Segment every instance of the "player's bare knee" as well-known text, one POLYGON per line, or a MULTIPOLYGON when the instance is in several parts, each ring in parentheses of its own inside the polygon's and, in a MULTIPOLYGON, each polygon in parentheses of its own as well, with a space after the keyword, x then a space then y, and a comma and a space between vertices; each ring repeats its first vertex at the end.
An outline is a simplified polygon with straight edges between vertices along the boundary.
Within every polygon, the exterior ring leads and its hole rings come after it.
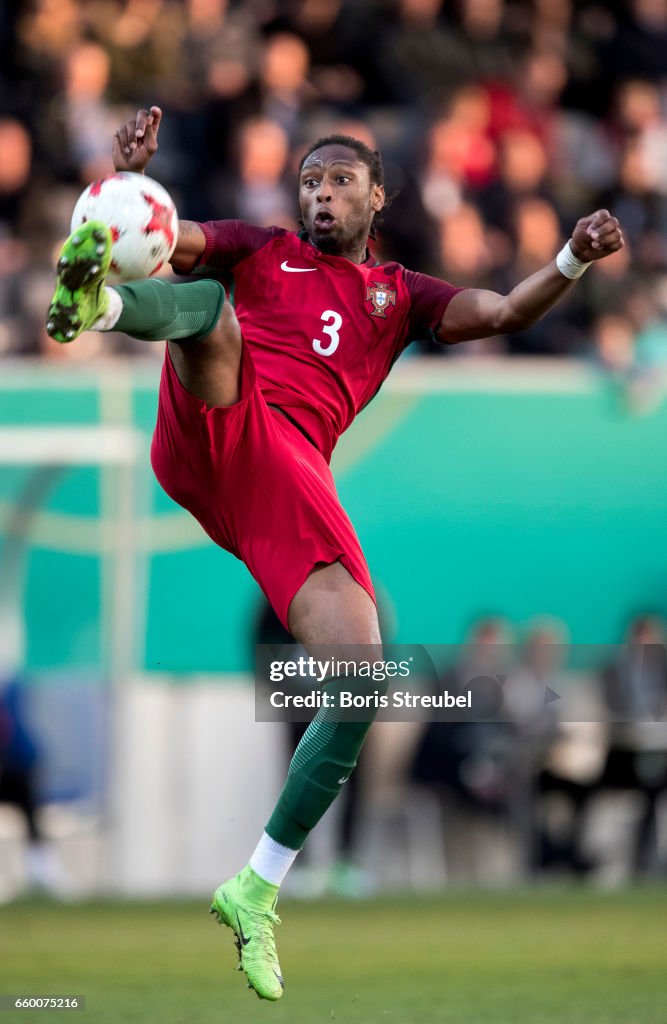
POLYGON ((345 645, 353 661, 352 647, 360 649, 359 658, 368 658, 370 648, 381 649, 381 641, 376 607, 368 592, 355 580, 339 561, 330 565, 314 570, 292 600, 288 614, 290 630, 296 639, 308 648, 324 645, 345 645))
POLYGON ((220 316, 212 334, 219 339, 221 343, 229 345, 241 345, 241 329, 233 307, 229 301, 225 301, 221 311, 220 316))

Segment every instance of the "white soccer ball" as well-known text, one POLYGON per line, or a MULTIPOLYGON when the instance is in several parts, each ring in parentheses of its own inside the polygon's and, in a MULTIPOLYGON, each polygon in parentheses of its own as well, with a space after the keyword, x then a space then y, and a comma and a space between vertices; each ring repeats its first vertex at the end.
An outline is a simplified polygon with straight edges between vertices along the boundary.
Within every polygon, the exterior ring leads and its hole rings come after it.
POLYGON ((156 273, 172 255, 178 237, 178 216, 170 194, 157 182, 142 174, 121 171, 95 182, 88 186, 79 198, 73 212, 71 224, 72 232, 85 221, 98 220, 107 224, 112 233, 113 243, 108 280, 113 283, 120 283, 149 277, 156 273))

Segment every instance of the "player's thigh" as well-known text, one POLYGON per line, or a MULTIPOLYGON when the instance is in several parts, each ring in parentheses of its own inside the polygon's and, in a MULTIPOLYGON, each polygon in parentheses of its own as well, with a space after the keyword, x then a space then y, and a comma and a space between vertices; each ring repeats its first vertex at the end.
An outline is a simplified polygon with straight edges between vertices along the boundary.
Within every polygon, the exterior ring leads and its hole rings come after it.
MULTIPOLYGON (((381 641, 376 606, 367 591, 358 583, 339 561, 316 569, 311 573, 292 599, 289 610, 289 623, 290 631, 297 641, 308 649, 325 645, 380 645, 381 641)), ((369 656, 368 650, 359 652, 362 659, 369 656)))
POLYGON ((170 357, 179 380, 188 392, 211 406, 231 406, 239 400, 239 387, 242 353, 242 337, 240 327, 233 308, 229 302, 224 302, 218 323, 206 337, 198 340, 168 341, 170 357))

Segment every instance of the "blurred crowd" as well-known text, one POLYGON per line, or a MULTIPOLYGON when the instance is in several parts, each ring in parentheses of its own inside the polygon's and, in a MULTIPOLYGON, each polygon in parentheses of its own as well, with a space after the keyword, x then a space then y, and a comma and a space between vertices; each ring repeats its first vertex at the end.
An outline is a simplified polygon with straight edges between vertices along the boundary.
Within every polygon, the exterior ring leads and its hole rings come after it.
MULTIPOLYGON (((390 203, 380 229, 377 254, 461 284, 505 290, 552 258, 579 218, 604 205, 620 218, 627 242, 626 249, 601 263, 546 320, 520 335, 467 345, 464 354, 573 355, 597 362, 615 376, 635 383, 667 362, 667 0, 259 0, 34 0, 0 7, 0 353, 83 359, 109 347, 93 335, 70 349, 56 348, 43 333, 42 318, 50 295, 54 250, 67 232, 71 209, 84 184, 111 171, 110 146, 113 130, 138 108, 157 103, 165 109, 159 151, 150 171, 173 192, 182 217, 196 219, 239 217, 263 224, 297 225, 296 166, 307 143, 331 130, 354 134, 383 152, 390 203)), ((116 351, 137 352, 139 345, 114 337, 116 351)), ((462 354, 425 343, 425 351, 462 354)))
MULTIPOLYGON (((330 835, 332 865, 323 869, 307 852, 300 860, 294 892, 301 895, 329 890, 339 895, 365 895, 374 880, 362 867, 375 812, 384 807, 387 830, 382 845, 400 846, 401 836, 413 829, 434 861, 443 860, 449 882, 488 882, 563 872, 612 884, 643 875, 663 876, 667 870, 667 722, 667 623, 658 614, 646 612, 631 617, 620 643, 595 653, 599 668, 576 668, 578 654, 586 661, 594 652, 571 647, 566 623, 552 616, 537 616, 519 629, 501 615, 483 615, 472 622, 459 646, 433 653, 435 676, 425 674, 423 686, 434 694, 471 695, 476 712, 454 709, 425 721, 377 722, 360 756, 359 767, 340 796, 330 835)), ((270 645, 273 652, 294 641, 264 601, 252 641, 270 645)), ((306 728, 306 722, 286 722, 287 758, 291 757, 306 728)), ((378 607, 385 641, 394 627, 388 595, 383 593, 378 607)))
POLYGON ((608 660, 596 674, 578 673, 568 663, 568 632, 563 622, 546 616, 533 621, 518 639, 509 622, 499 617, 484 617, 475 623, 457 659, 439 680, 449 692, 464 693, 471 687, 477 706, 487 710, 472 722, 464 712, 455 720, 428 723, 418 740, 410 772, 412 781, 435 792, 447 821, 495 822, 514 835, 525 873, 564 869, 582 875, 595 872, 611 881, 623 874, 663 874, 667 866, 662 835, 667 787, 667 727, 664 721, 667 679, 665 622, 658 616, 644 613, 631 619, 622 646, 610 648, 608 660), (622 863, 609 856, 610 839, 600 827, 600 800, 610 796, 618 819, 622 798, 627 800, 631 809, 611 845, 623 846, 622 863))

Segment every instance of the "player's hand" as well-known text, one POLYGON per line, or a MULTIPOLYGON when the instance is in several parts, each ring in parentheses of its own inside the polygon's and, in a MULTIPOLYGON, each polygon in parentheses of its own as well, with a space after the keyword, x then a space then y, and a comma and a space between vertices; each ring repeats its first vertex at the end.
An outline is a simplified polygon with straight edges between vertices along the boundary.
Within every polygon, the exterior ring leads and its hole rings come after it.
POLYGON ((158 148, 157 137, 162 114, 161 108, 153 106, 148 110, 139 110, 135 119, 129 120, 115 132, 112 145, 112 157, 115 169, 119 171, 129 171, 143 173, 146 166, 158 148))
POLYGON ((583 218, 578 221, 571 238, 570 246, 574 255, 583 262, 590 262, 601 259, 623 248, 624 244, 623 236, 618 220, 606 210, 602 209, 587 217, 583 218))

